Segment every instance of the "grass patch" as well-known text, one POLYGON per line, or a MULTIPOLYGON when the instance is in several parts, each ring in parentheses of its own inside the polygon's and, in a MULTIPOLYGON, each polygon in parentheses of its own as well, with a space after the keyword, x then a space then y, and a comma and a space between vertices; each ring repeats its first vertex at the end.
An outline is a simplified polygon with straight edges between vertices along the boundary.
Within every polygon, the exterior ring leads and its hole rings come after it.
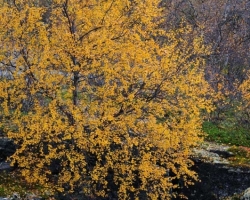
POLYGON ((250 130, 247 129, 239 126, 237 128, 237 125, 228 123, 222 123, 218 124, 211 122, 204 122, 203 125, 203 130, 207 135, 205 139, 209 141, 213 141, 218 143, 231 144, 229 145, 243 146, 250 147, 250 130))

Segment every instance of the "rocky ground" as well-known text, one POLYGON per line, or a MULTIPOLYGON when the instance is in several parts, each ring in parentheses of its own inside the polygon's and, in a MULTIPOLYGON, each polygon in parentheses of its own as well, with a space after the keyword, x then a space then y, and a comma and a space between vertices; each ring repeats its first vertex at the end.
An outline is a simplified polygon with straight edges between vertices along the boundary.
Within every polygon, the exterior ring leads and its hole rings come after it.
POLYGON ((230 199, 235 200, 239 199, 246 200, 250 199, 250 189, 246 189, 250 187, 250 167, 232 164, 231 160, 235 156, 230 150, 230 146, 226 145, 218 144, 210 142, 206 142, 198 149, 194 149, 194 153, 193 158, 195 164, 193 168, 199 175, 200 182, 196 182, 195 185, 187 189, 182 189, 183 194, 187 196, 189 200, 209 200, 230 199))

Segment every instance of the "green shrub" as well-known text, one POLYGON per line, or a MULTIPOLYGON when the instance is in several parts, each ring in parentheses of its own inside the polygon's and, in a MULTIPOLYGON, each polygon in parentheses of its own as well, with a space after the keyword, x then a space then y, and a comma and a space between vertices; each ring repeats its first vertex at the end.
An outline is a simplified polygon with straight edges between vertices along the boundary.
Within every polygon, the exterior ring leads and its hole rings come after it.
POLYGON ((207 134, 206 138, 208 141, 212 141, 220 143, 226 143, 226 144, 246 146, 250 147, 250 130, 236 124, 232 124, 228 123, 230 121, 224 121, 220 123, 216 123, 207 121, 203 123, 203 131, 207 134))

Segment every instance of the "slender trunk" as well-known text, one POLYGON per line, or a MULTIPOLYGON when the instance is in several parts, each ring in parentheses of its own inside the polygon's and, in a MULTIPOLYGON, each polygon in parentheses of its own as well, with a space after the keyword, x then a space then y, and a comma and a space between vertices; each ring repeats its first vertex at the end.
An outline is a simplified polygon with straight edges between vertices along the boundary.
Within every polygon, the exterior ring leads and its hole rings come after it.
POLYGON ((78 91, 79 77, 79 73, 80 72, 77 71, 73 72, 73 84, 74 88, 73 93, 73 105, 77 106, 78 104, 78 91))

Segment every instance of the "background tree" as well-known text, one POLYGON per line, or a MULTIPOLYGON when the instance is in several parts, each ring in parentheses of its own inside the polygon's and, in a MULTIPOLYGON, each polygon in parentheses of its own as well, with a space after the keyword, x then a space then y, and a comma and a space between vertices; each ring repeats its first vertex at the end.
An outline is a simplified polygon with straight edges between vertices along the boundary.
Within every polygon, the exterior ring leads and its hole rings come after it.
POLYGON ((38 183, 46 188, 50 188, 62 192, 70 192, 83 189, 85 195, 118 197, 124 199, 139 197, 143 199, 171 198, 174 194, 171 190, 179 186, 175 180, 183 180, 183 185, 191 184, 191 180, 196 178, 195 173, 189 169, 193 164, 189 157, 191 149, 201 140, 201 121, 200 112, 204 108, 210 109, 209 101, 204 98, 209 87, 204 78, 204 57, 207 53, 202 38, 198 37, 188 41, 182 36, 191 32, 191 28, 187 25, 167 32, 158 25, 162 23, 161 9, 157 0, 132 1, 122 0, 109 0, 105 1, 91 0, 86 1, 68 0, 56 0, 47 5, 37 1, 14 1, 2 4, 0 11, 0 25, 6 29, 0 29, 0 46, 1 70, 9 75, 1 77, 0 88, 2 125, 18 146, 16 153, 11 157, 12 164, 17 163, 23 175, 29 183, 38 183))
POLYGON ((247 78, 246 73, 249 69, 249 47, 249 38, 250 27, 249 14, 250 5, 248 0, 209 0, 205 1, 195 0, 168 0, 162 2, 162 6, 165 7, 164 13, 166 17, 165 29, 176 28, 181 24, 183 20, 192 27, 192 31, 187 38, 190 42, 196 36, 201 35, 204 37, 204 41, 206 45, 211 47, 209 56, 206 59, 206 68, 205 73, 206 79, 215 92, 211 97, 216 108, 214 112, 209 115, 208 120, 209 120, 221 127, 232 129, 238 129, 245 126, 247 121, 246 114, 242 108, 240 113, 238 109, 241 105, 242 99, 240 86, 247 78))

